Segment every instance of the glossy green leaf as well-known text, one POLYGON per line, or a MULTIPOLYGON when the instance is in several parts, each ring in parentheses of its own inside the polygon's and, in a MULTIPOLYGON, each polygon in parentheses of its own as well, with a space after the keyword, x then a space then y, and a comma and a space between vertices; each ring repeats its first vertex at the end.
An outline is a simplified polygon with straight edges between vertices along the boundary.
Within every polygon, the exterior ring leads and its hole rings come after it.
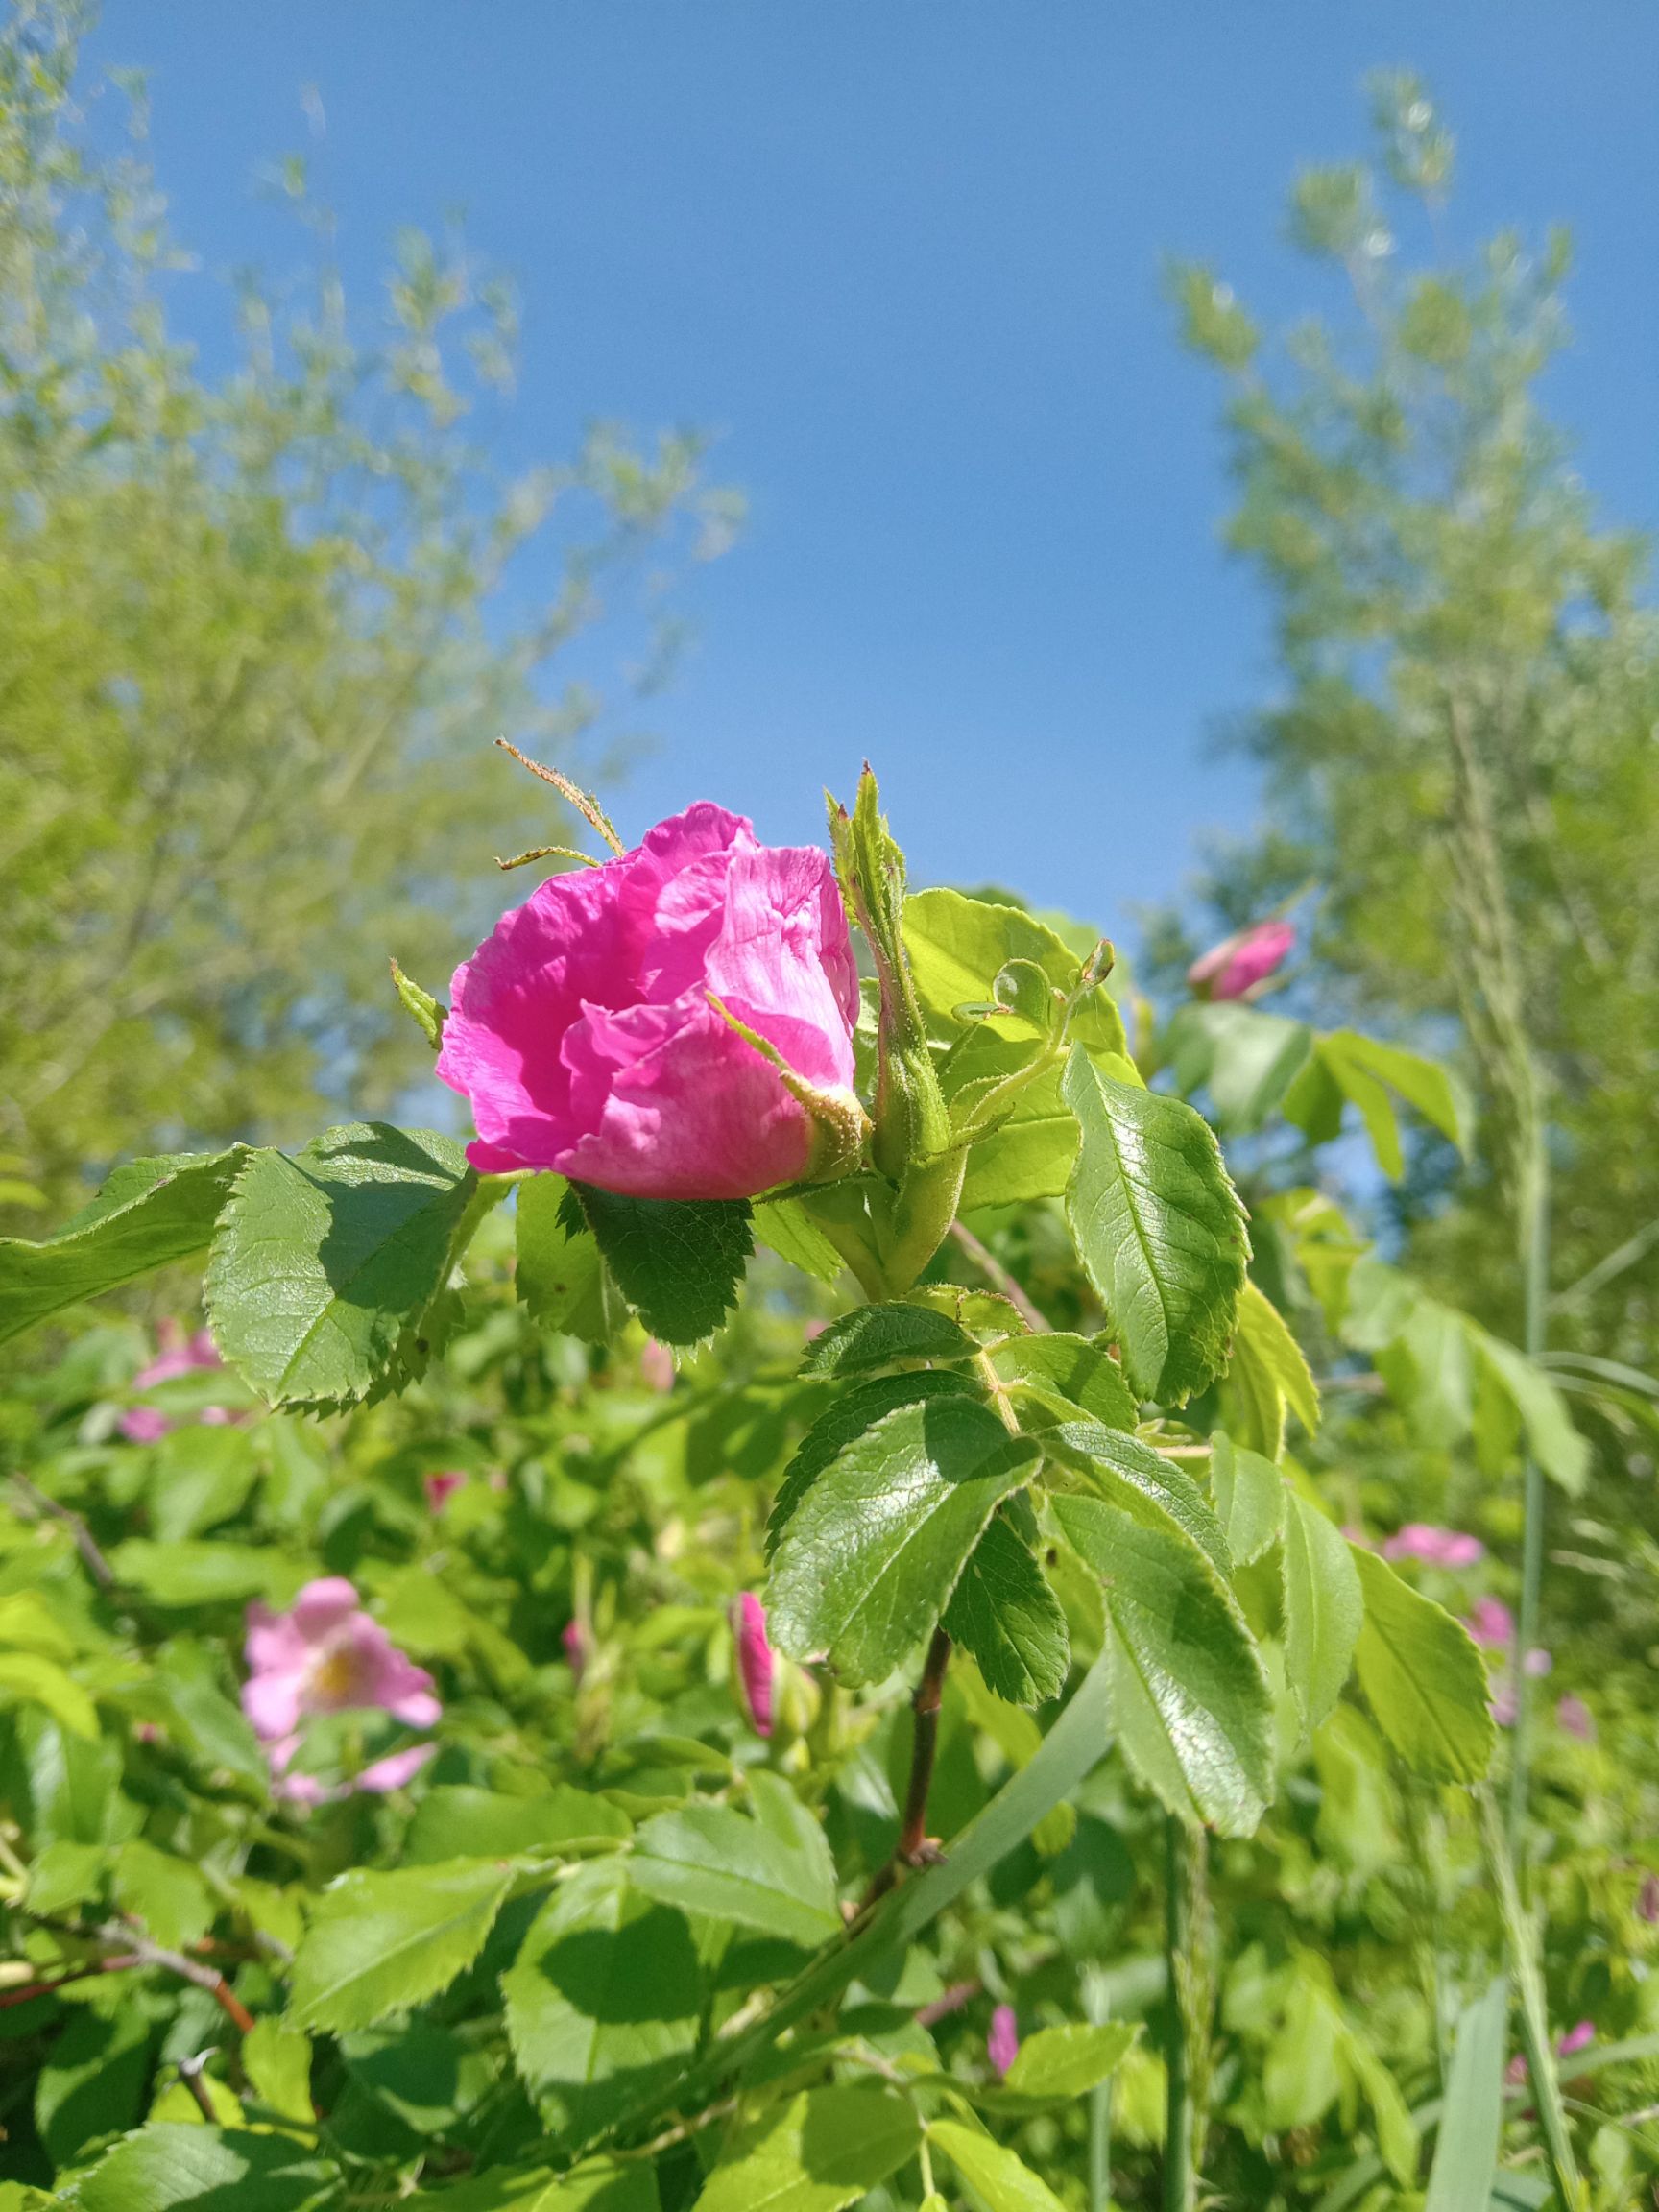
POLYGON ((971 1556, 942 1618, 945 1631, 973 1657, 988 1688, 1008 1703, 1031 1708, 1059 1695, 1070 1668, 1070 1639, 1064 1613, 1031 1550, 1001 1512, 992 1517, 971 1556))
POLYGON ((292 1970, 291 2013, 294 2026, 338 2032, 371 2026, 389 2014, 418 2005, 445 1987, 478 1956, 512 1880, 512 1869, 495 1859, 456 1861, 387 1873, 352 1869, 325 1891, 318 1903, 292 1970))
POLYGON ((1582 1492, 1588 1478, 1591 1455, 1588 1440, 1573 1426, 1563 1395, 1546 1374, 1516 1348, 1470 1323, 1469 1330, 1477 1370, 1477 1416, 1479 1420, 1489 1386, 1504 1395, 1533 1457, 1544 1472, 1574 1496, 1582 1492))
POLYGON ((1078 2023, 1040 2030, 1023 2039, 1002 2086, 1017 2095, 1065 2101, 1085 2095, 1110 2077, 1137 2037, 1137 2027, 1134 2023, 1111 2022, 1094 2024, 1078 2023))
POLYGON ((774 1555, 767 1600, 773 1642, 788 1655, 804 1660, 823 1650, 849 1682, 881 1680, 907 1656, 937 1623, 971 1553, 998 1501, 1030 1479, 1039 1454, 1034 1441, 1011 1437, 994 1414, 971 1397, 947 1396, 895 1408, 845 1448, 812 1483, 794 1509, 774 1555))
POLYGON ((467 1785, 444 1785, 428 1790, 419 1805, 401 1850, 405 1864, 424 1864, 472 1857, 553 1856, 607 1849, 626 1840, 633 1829, 627 1815, 607 1799, 562 1784, 533 1796, 511 1795, 467 1785))
POLYGON ((1273 1792, 1272 1704, 1263 1664, 1229 1589, 1203 1551, 1147 1505, 1138 1514, 1100 1498, 1070 1493, 1054 1498, 1051 1508, 1066 1538, 1100 1577, 1106 1598, 1114 1716, 1122 1748, 1144 1782, 1173 1813, 1207 1821, 1225 1834, 1251 1834, 1273 1792))
POLYGON ((1423 2212, 1467 2212, 1467 2207, 1487 2205, 1496 2176, 1501 2141, 1508 1999, 1508 1977, 1501 1975, 1459 2011, 1440 2127, 1423 2212))
POLYGON ((1068 1060, 1063 1091, 1082 1129, 1081 1147, 1066 1203, 1076 1246, 1120 1346, 1126 1382, 1137 1394, 1174 1406, 1207 1384, 1225 1364, 1249 1252, 1244 1214, 1207 1122, 1184 1102, 1106 1077, 1078 1047, 1068 1060))
POLYGON ((52 1238, 39 1242, 0 1238, 0 1343, 66 1308, 104 1293, 164 1265, 187 1260, 205 1250, 238 1170, 251 1154, 241 1144, 222 1152, 139 1159, 114 1170, 96 1198, 52 1238))
POLYGON ((1282 1553, 1286 1675, 1307 1737, 1323 1722, 1336 1703, 1350 1671, 1365 1615, 1364 1599, 1349 1545, 1330 1519, 1286 1483, 1284 1487, 1284 1534, 1282 1553))
POLYGON ((1488 1708, 1486 1671, 1479 1653, 1463 1627, 1440 1607, 1411 1589, 1376 1554, 1357 1545, 1351 1548, 1363 1594, 1364 1621, 1355 1653, 1359 1681, 1382 1733, 1408 1766, 1429 1779, 1471 1784, 1487 1772, 1495 1744, 1495 1730, 1488 1708))
POLYGON ((950 1317, 927 1306, 895 1302, 860 1307, 841 1316, 812 1341, 802 1362, 803 1374, 819 1377, 851 1375, 907 1359, 959 1362, 974 1357, 978 1343, 950 1317))
POLYGON ((1022 1336, 994 1348, 988 1357, 1001 1382, 1022 1385, 1040 1395, 1061 1420, 1080 1413, 1107 1427, 1128 1431, 1135 1427, 1139 1412, 1118 1362, 1088 1339, 1070 1333, 1052 1332, 1022 1336))
POLYGON ((293 1157, 267 1150, 249 1156, 215 1232, 204 1289, 219 1349, 242 1376, 275 1406, 329 1408, 356 1403, 397 1375, 415 1375, 424 1365, 436 1325, 435 1310, 448 1284, 454 1241, 478 1182, 457 1143, 433 1132, 406 1132, 382 1124, 354 1124, 329 1131, 293 1157))
POLYGON ((703 1993, 696 1951, 684 1915, 631 1889, 616 1865, 587 1867, 553 1894, 536 1917, 514 1965, 502 1979, 508 2033, 519 2073, 550 2127, 574 2149, 680 2077, 696 2043, 703 1993))
POLYGON ((649 2160, 598 2157, 589 2158, 561 2174, 546 2168, 496 2168, 482 2176, 428 2191, 418 2191, 409 2201, 431 2212, 661 2212, 654 2166, 649 2160))
POLYGON ((751 1208, 746 1200, 673 1202, 623 1196, 585 1185, 571 1186, 617 1287, 653 1335, 667 1344, 689 1346, 702 1342, 721 1326, 734 1305, 753 1248, 751 1208))
POLYGON ((768 1552, 774 1551, 792 1514, 817 1477, 836 1458, 842 1450, 897 1407, 950 1396, 974 1396, 975 1387, 968 1377, 953 1370, 923 1370, 867 1378, 839 1390, 806 1433, 784 1471, 767 1527, 768 1552))
MULTIPOLYGON (((1056 988, 1069 991, 1077 981, 1081 961, 1048 926, 1025 911, 942 888, 926 890, 904 901, 903 937, 917 994, 933 1037, 949 1040, 977 1017, 959 1017, 958 1006, 996 1004, 996 976, 1011 960, 1031 964, 1056 988)), ((1070 1035, 1092 1049, 1121 1053, 1126 1049, 1120 1015, 1103 987, 1096 987, 1073 1013, 1070 1035)), ((1030 1024, 1010 1012, 983 1018, 990 1029, 1029 1034, 1030 1024)))
POLYGON ((629 1865, 629 1881, 637 1891, 690 1913, 727 1921, 810 1949, 842 1934, 833 1863, 818 1823, 803 1811, 800 1824, 767 1823, 724 1805, 694 1805, 652 1818, 638 1832, 629 1865))
POLYGON ((1253 1281, 1246 1283, 1239 1300, 1225 1386, 1228 1401, 1238 1408, 1235 1424, 1239 1441, 1275 1460, 1284 1447, 1286 1414, 1293 1411, 1310 1435, 1317 1430, 1320 1415, 1317 1391, 1304 1355, 1281 1315, 1253 1281))
POLYGON ((862 2199, 914 2155, 922 2130, 908 2100, 876 2084, 851 2083, 801 2092, 738 2132, 727 2146, 695 2202, 695 2212, 839 2212, 862 2199))
POLYGON ((1091 1423, 1073 1422, 1042 1433, 1041 1441, 1047 1456, 1081 1476, 1112 1503, 1138 1520, 1168 1527, 1204 1554, 1223 1583, 1231 1579, 1233 1564, 1222 1529, 1198 1482, 1187 1470, 1133 1436, 1091 1423))
POLYGON ((837 1281, 845 1265, 841 1255, 798 1197, 757 1202, 753 1210, 754 1234, 758 1241, 800 1269, 828 1284, 837 1281))
POLYGON ((1216 1431, 1211 1438, 1211 1477, 1215 1509, 1233 1560, 1245 1565, 1264 1555, 1279 1540, 1285 1517, 1285 1483, 1277 1465, 1261 1455, 1234 1442, 1225 1431, 1216 1431))
MULTIPOLYGON (((1061 1093, 1061 1066, 1056 1063, 1021 1087, 1006 1103, 1006 1118, 970 1147, 960 1205, 965 1214, 980 1207, 1005 1205, 1064 1194, 1077 1155, 1079 1134, 1076 1120, 1061 1093)), ((960 1038, 942 1072, 942 1087, 953 1106, 983 1086, 1029 1067, 1036 1046, 1031 1041, 998 1034, 988 1023, 960 1038)))
POLYGON ((596 1238, 572 1210, 567 1182, 555 1174, 538 1174, 517 1186, 515 1203, 517 1239, 516 1292, 533 1318, 548 1329, 566 1333, 589 1342, 604 1343, 617 1334, 627 1321, 627 1307, 603 1262, 596 1238))
POLYGON ((934 2120, 926 2128, 928 2143, 946 2154, 989 2212, 1065 2212, 1060 2199, 1010 2150, 979 2130, 956 2120, 934 2120))
POLYGON ((223 2212, 233 2203, 237 2212, 316 2212, 334 2200, 341 2178, 335 2167, 287 2136, 183 2124, 155 2124, 119 2144, 79 2187, 80 2212, 223 2212))

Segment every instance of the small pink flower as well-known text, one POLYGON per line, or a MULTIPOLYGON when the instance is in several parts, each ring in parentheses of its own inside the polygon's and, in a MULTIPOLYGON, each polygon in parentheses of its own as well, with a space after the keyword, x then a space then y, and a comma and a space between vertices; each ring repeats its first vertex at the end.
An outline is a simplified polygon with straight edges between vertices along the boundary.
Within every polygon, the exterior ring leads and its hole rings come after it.
POLYGON ((1214 1000, 1234 1000, 1258 992, 1287 956, 1295 942, 1295 929, 1285 921, 1270 921, 1254 926, 1228 938, 1211 949, 1190 967, 1186 980, 1198 997, 1214 1000))
POLYGON ((592 1654, 593 1644, 591 1634, 580 1620, 573 1618, 563 1630, 561 1640, 576 1681, 579 1685, 592 1654))
POLYGON ((1484 1595, 1477 1600, 1463 1623, 1476 1643, 1491 1648, 1507 1648, 1514 1645, 1516 1630, 1514 1616, 1503 1600, 1484 1595))
POLYGON ((435 1515, 441 1512, 446 1501, 452 1494, 466 1485, 469 1477, 462 1470, 428 1472, 422 1478, 422 1487, 431 1512, 435 1515))
POLYGON ((258 1736, 269 1744, 295 1739, 301 1719, 311 1715, 355 1709, 380 1709, 412 1726, 430 1727, 442 1714, 431 1676, 394 1646, 383 1628, 361 1608, 353 1584, 338 1576, 315 1580, 301 1589, 288 1614, 275 1614, 258 1602, 249 1607, 246 1653, 251 1674, 242 1689, 243 1710, 258 1736))
POLYGON ((674 1355, 670 1348, 655 1339, 648 1339, 639 1358, 641 1373, 647 1388, 659 1393, 667 1393, 673 1388, 676 1372, 674 1355))
POLYGON ((987 2055, 991 2065, 999 2077, 1006 2077, 1015 2061, 1021 2047, 1015 2009, 1005 2004, 995 2007, 987 2041, 987 2055))
POLYGON ((762 847, 748 822, 704 802, 652 829, 639 847, 602 865, 547 878, 456 972, 436 1073, 469 1101, 478 1134, 468 1156, 480 1170, 552 1169, 619 1193, 667 1200, 747 1198, 807 1174, 818 1150, 818 1122, 771 1059, 732 1026, 712 999, 773 1048, 798 1081, 826 1095, 833 1112, 855 1112, 852 1037, 860 998, 845 912, 829 857, 819 850, 762 847))
POLYGON ((733 1625, 736 1650, 738 1684, 744 1710, 757 1734, 766 1739, 772 1734, 774 1719, 774 1659, 768 1637, 764 1609, 757 1596, 745 1592, 735 1600, 733 1610, 733 1625))
POLYGON ((1575 2056, 1596 2041, 1596 2029, 1594 2023, 1588 2020, 1581 2020, 1560 2037, 1556 2045, 1557 2056, 1563 2057, 1575 2056))
POLYGON ((1586 1703, 1575 1695, 1569 1694, 1561 1696, 1556 1709, 1557 1722, 1565 1732, 1583 1742, 1594 1742, 1597 1734, 1594 1719, 1586 1703))
MULTIPOLYGON (((144 1389, 198 1371, 221 1368, 224 1363, 206 1328, 199 1331, 186 1340, 177 1319, 164 1319, 157 1328, 158 1354, 133 1377, 133 1389, 144 1389)), ((140 1406, 128 1408, 120 1417, 120 1432, 132 1442, 154 1443, 178 1425, 157 1407, 140 1406)), ((196 1417, 204 1425, 227 1425, 240 1417, 226 1407, 208 1407, 196 1417)))
POLYGON ((355 1776, 355 1789, 379 1794, 389 1792, 405 1786, 436 1754, 437 1744, 429 1742, 412 1745, 373 1762, 355 1776))
POLYGON ((1659 1875, 1649 1871, 1644 1878, 1636 1901, 1635 1910, 1638 1917, 1649 1925, 1659 1924, 1659 1875))
POLYGON ((1482 1542, 1472 1534, 1414 1522, 1404 1526, 1382 1545, 1382 1555, 1389 1560, 1412 1558, 1449 1570, 1459 1570, 1475 1565, 1486 1554, 1482 1542))

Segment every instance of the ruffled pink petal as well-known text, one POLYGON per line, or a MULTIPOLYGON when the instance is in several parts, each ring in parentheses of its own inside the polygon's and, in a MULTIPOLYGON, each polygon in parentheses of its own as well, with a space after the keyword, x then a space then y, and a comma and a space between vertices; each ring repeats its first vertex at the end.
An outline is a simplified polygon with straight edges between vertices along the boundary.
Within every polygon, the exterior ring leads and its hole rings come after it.
POLYGON ((332 1576, 315 1579, 301 1588, 295 1599, 290 1617, 301 1637, 310 1645, 323 1643, 360 1610, 360 1599, 354 1586, 344 1577, 332 1576))
POLYGON ((366 1614, 356 1614, 333 1641, 329 1657, 344 1656, 348 1661, 341 1685, 325 1684, 314 1674, 305 1698, 309 1709, 319 1711, 376 1707, 414 1726, 431 1726, 440 1718, 442 1707, 434 1693, 433 1677, 393 1644, 382 1627, 366 1614))
POLYGON ((268 1743, 281 1743, 295 1738, 301 1716, 306 1676, 303 1665, 290 1669, 262 1671, 251 1674, 240 1691, 243 1713, 258 1737, 268 1743))
POLYGON ((776 1046, 790 1070, 819 1088, 851 1090, 854 1082, 853 1029, 857 1011, 856 979, 845 915, 828 856, 814 848, 761 849, 734 857, 729 872, 723 925, 708 955, 707 983, 740 1020, 776 1046))

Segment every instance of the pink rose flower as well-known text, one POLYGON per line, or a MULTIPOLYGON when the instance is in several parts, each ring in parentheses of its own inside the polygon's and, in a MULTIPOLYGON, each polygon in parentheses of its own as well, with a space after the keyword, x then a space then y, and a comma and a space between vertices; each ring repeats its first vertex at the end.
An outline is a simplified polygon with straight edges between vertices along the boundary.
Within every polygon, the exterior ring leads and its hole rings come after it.
POLYGON ((462 1470, 428 1472, 422 1478, 422 1486, 430 1511, 435 1515, 441 1512, 449 1496, 466 1485, 469 1477, 462 1470))
POLYGON ((1004 2004, 995 2008, 987 2041, 987 2055, 991 2065, 999 2077, 1006 2077, 1019 2054, 1020 2044, 1016 2013, 1012 2008, 1004 2004))
POLYGON ((764 1608, 754 1593, 743 1593, 732 1607, 737 1665, 737 1681, 745 1713, 757 1735, 769 1739, 774 1725, 774 1659, 768 1637, 764 1608))
MULTIPOLYGON (((221 1368, 224 1363, 205 1327, 186 1339, 177 1320, 168 1317, 157 1326, 157 1356, 141 1368, 133 1380, 133 1389, 144 1389, 197 1371, 221 1368)), ((146 1444, 156 1442, 179 1425, 157 1407, 141 1406, 128 1408, 120 1417, 119 1430, 128 1440, 146 1444)), ((207 1407, 196 1418, 202 1425, 228 1425, 238 1418, 231 1410, 219 1407, 207 1407)))
POLYGON ((468 1156, 480 1170, 551 1169, 622 1194, 674 1200, 745 1198, 806 1175, 815 1157, 817 1122, 775 1064, 722 1018, 710 995, 776 1051, 796 1080, 854 1110, 852 1039, 859 995, 845 913, 828 855, 812 848, 764 848, 748 822, 702 802, 653 829, 639 847, 602 865, 549 878, 457 970, 436 1073, 469 1099, 478 1135, 468 1156))
POLYGON ((1486 1553, 1482 1541, 1469 1533, 1443 1528, 1431 1524, 1407 1524, 1383 1543, 1382 1555, 1387 1559, 1412 1558, 1449 1570, 1460 1570, 1477 1564, 1486 1553))
POLYGON ((361 1608, 353 1584, 338 1576, 313 1580, 301 1589, 288 1614, 275 1614, 259 1602, 249 1607, 246 1653, 251 1673, 241 1692, 244 1713, 262 1742, 285 1746, 290 1758, 301 1721, 312 1715, 357 1709, 378 1709, 412 1726, 430 1727, 442 1713, 431 1676, 393 1645, 385 1630, 361 1608))
POLYGON ((1590 1743, 1596 1740, 1597 1731, 1593 1716, 1584 1701, 1573 1694, 1566 1694, 1559 1699, 1556 1710, 1557 1722, 1565 1732, 1583 1742, 1590 1743))
POLYGON ((1284 961, 1295 944, 1294 926, 1284 921, 1268 921, 1240 931, 1212 948, 1189 968, 1187 981, 1197 996, 1214 1000, 1230 1000, 1243 998, 1258 990, 1284 961))
POLYGON ((1476 1643, 1492 1648, 1507 1648, 1514 1644, 1516 1632, 1515 1617, 1503 1601, 1490 1596, 1483 1596, 1478 1599, 1463 1623, 1476 1643))

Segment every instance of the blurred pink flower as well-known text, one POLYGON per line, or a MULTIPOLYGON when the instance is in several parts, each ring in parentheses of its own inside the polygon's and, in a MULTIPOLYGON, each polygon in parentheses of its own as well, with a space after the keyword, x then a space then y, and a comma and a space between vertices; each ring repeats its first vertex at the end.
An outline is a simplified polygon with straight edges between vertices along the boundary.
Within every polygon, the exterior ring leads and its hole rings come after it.
POLYGON ((1016 2013, 1013 2008, 1004 2004, 995 2008, 987 2040, 987 2055, 991 2065, 999 2077, 1006 2077, 1019 2054, 1020 2044, 1016 2013))
POLYGON ((673 1388, 676 1371, 674 1355, 670 1347, 653 1338, 647 1340, 640 1357, 641 1374, 647 1387, 656 1392, 666 1393, 673 1388))
POLYGON ((830 857, 819 849, 763 847, 748 822, 706 802, 654 827, 640 846, 599 866, 549 878, 456 970, 436 1073, 469 1101, 477 1133, 468 1157, 482 1171, 550 1168, 615 1192, 666 1200, 746 1198, 808 1174, 820 1149, 820 1124, 801 1091, 824 1094, 829 1115, 856 1118, 852 1040, 860 997, 846 916, 830 857), (790 1076, 728 1021, 721 1006, 775 1051, 790 1076))
POLYGON ((1485 1555, 1485 1546, 1473 1534, 1414 1522, 1404 1526, 1381 1547, 1386 1559, 1413 1558, 1449 1570, 1458 1570, 1475 1565, 1485 1555))
POLYGON ((744 1709, 757 1734, 766 1739, 772 1734, 774 1719, 774 1659, 767 1633, 765 1614, 759 1599, 752 1593, 744 1593, 733 1602, 733 1623, 737 1664, 737 1678, 744 1709))
POLYGON ((1649 1871, 1645 1876, 1637 1896, 1635 1910, 1638 1917, 1649 1925, 1659 1924, 1659 1875, 1649 1871))
MULTIPOLYGON (((198 1371, 221 1368, 224 1363, 205 1327, 186 1339, 178 1320, 168 1317, 157 1326, 157 1356, 139 1370, 132 1382, 133 1389, 144 1389, 198 1371)), ((135 1443, 154 1443, 180 1424, 156 1407, 140 1406, 128 1408, 119 1419, 120 1432, 135 1443)), ((204 1408, 196 1418, 202 1425, 226 1425, 239 1419, 230 1409, 217 1406, 204 1408)))
POLYGON ((258 1602, 249 1607, 246 1651, 250 1673, 241 1693, 244 1712, 259 1737, 268 1743, 292 1743, 302 1719, 312 1715, 356 1709, 379 1709, 414 1727, 430 1727, 442 1714, 431 1676, 393 1645, 383 1628, 361 1607, 352 1583, 329 1576, 304 1585, 288 1613, 275 1614, 258 1602))
POLYGON ((341 1801, 357 1791, 387 1793, 404 1786, 435 1756, 438 1746, 430 1742, 412 1745, 371 1763, 356 1775, 336 1785, 325 1784, 319 1777, 305 1773, 290 1774, 281 1770, 287 1762, 276 1760, 275 1752, 281 1749, 291 1756, 296 1739, 286 1744, 273 1747, 274 1788, 276 1795, 287 1802, 310 1806, 341 1801))
POLYGON ((1581 2020, 1559 2038, 1556 2047, 1558 2056, 1569 2057, 1585 2049, 1596 2040, 1596 2029, 1594 2023, 1588 2020, 1581 2020))
POLYGON ((580 1683, 592 1651, 592 1639, 590 1633, 580 1620, 573 1618, 563 1630, 561 1640, 577 1683, 580 1683))
POLYGON ((1569 1694, 1562 1696, 1557 1704, 1556 1715, 1558 1723, 1565 1732, 1584 1742, 1595 1742, 1597 1732, 1594 1718, 1585 1702, 1575 1695, 1569 1694))
POLYGON ((1268 921, 1252 926, 1222 941, 1202 955, 1189 968, 1186 980, 1198 997, 1214 1000, 1235 1000, 1257 991, 1281 965, 1295 944, 1295 929, 1285 921, 1268 921))
POLYGON ((355 1776, 354 1785, 357 1790, 384 1794, 404 1786, 436 1755, 438 1746, 430 1741, 409 1746, 372 1762, 355 1776))
POLYGON ((466 1485, 469 1478, 463 1470, 445 1470, 426 1473, 422 1478, 422 1487, 432 1514, 440 1513, 450 1495, 466 1485))
POLYGON ((1463 1623, 1476 1643, 1489 1647, 1505 1648, 1513 1645, 1516 1632, 1514 1616, 1503 1600, 1484 1595, 1477 1600, 1463 1623))

